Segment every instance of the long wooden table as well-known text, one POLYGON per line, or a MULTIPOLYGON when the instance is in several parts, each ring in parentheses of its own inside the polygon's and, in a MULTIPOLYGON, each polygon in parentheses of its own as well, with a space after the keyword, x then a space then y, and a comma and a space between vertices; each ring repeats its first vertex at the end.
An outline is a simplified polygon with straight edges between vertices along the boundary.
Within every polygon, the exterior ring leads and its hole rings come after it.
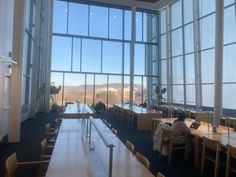
MULTIPOLYGON (((91 169, 91 166, 89 158, 88 143, 88 138, 86 138, 86 119, 64 119, 63 120, 56 142, 49 165, 46 175, 46 177, 95 177, 91 169)), ((100 119, 96 120, 100 127, 112 141, 115 146, 113 153, 113 177, 154 177, 152 173, 141 164, 126 147, 111 131, 100 119)), ((95 129, 92 127, 92 142, 96 145, 96 150, 99 154, 108 174, 109 153, 109 149, 105 146, 102 140, 95 129)), ((102 176, 102 174, 97 174, 97 176, 102 176)), ((94 165, 101 166, 100 162, 99 164, 94 165)))
MULTIPOLYGON (((229 144, 234 147, 236 147, 236 132, 231 128, 226 127, 224 126, 220 126, 218 127, 216 132, 213 132, 213 126, 207 123, 203 122, 201 122, 201 125, 196 129, 190 128, 191 130, 191 134, 194 138, 194 166, 198 168, 199 164, 199 143, 200 141, 204 136, 211 139, 219 141, 223 147, 226 147, 228 143, 229 144)), ((172 124, 176 118, 167 118, 155 119, 154 117, 153 122, 155 125, 155 121, 161 121, 166 122, 172 124)), ((190 126, 194 120, 192 119, 186 119, 185 122, 188 127, 190 127, 190 126)))
POLYGON ((95 112, 89 105, 85 104, 68 104, 64 113, 64 118, 86 118, 90 116, 94 116, 95 112))
POLYGON ((137 115, 137 130, 141 130, 144 131, 148 130, 148 131, 152 129, 152 118, 155 118, 162 117, 162 112, 160 111, 156 112, 150 109, 145 108, 137 106, 131 106, 128 104, 116 104, 115 106, 119 108, 119 109, 123 109, 127 111, 130 111, 137 115))

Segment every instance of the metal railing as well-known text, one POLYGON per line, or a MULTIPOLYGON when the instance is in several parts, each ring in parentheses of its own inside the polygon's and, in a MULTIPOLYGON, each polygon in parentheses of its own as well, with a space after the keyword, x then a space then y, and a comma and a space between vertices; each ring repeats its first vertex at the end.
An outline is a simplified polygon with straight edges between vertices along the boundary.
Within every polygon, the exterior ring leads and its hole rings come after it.
POLYGON ((113 156, 113 149, 115 146, 110 140, 107 136, 104 135, 102 129, 101 131, 98 124, 97 126, 97 124, 93 117, 90 116, 89 118, 90 122, 89 133, 89 145, 91 142, 91 132, 92 124, 96 130, 103 141, 106 147, 108 147, 110 152, 109 155, 109 177, 112 177, 112 172, 113 156))

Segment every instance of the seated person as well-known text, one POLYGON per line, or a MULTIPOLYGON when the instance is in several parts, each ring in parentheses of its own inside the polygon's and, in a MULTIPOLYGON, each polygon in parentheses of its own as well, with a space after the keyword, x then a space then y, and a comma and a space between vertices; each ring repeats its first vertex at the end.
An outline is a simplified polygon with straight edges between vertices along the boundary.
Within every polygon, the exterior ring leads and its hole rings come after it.
POLYGON ((105 104, 100 101, 99 101, 94 108, 96 111, 102 110, 106 109, 106 108, 105 104))
POLYGON ((181 113, 180 114, 179 112, 178 117, 174 122, 171 128, 171 131, 172 129, 174 135, 177 136, 185 135, 186 133, 189 134, 191 133, 191 131, 189 127, 187 127, 187 126, 184 121, 185 121, 185 116, 183 112, 181 113))

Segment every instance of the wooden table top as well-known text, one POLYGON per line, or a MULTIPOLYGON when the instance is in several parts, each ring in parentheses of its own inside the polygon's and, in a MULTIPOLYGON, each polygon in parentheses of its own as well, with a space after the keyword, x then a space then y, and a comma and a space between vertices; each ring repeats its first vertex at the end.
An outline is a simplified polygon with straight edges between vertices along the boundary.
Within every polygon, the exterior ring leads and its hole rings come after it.
POLYGON ((74 117, 88 114, 89 115, 94 114, 94 110, 90 108, 87 104, 68 104, 64 113, 64 117, 74 117))
POLYGON ((114 106, 117 106, 123 109, 132 111, 137 114, 157 114, 162 112, 160 111, 157 112, 151 109, 144 108, 139 106, 131 106, 128 104, 117 104, 114 106))
MULTIPOLYGON (((91 165, 89 161, 88 138, 85 137, 86 125, 86 120, 80 119, 64 119, 62 123, 49 165, 46 176, 47 177, 94 177, 91 170, 91 165)), ((152 173, 141 164, 126 147, 103 123, 99 118, 96 122, 104 131, 111 140, 115 146, 113 150, 113 177, 154 177, 152 173)), ((96 151, 100 156, 106 170, 108 175, 109 159, 109 148, 105 147, 103 142, 94 128, 92 130, 92 141, 96 147, 96 151)), ((100 164, 96 164, 99 166, 100 164)))
MULTIPOLYGON (((228 129, 229 128, 224 126, 220 126, 217 128, 217 132, 213 132, 213 128, 210 124, 208 129, 208 124, 204 122, 201 122, 201 125, 196 129, 190 128, 191 130, 191 134, 195 136, 197 136, 201 138, 204 136, 208 138, 216 140, 221 142, 222 145, 225 146, 228 144, 232 145, 232 146, 236 147, 236 133, 232 128, 228 129)), ((164 122, 171 123, 171 124, 178 118, 153 118, 153 121, 157 121, 160 120, 164 122)), ((195 120, 191 119, 187 119, 189 118, 185 119, 185 123, 189 128, 193 121, 195 120)))

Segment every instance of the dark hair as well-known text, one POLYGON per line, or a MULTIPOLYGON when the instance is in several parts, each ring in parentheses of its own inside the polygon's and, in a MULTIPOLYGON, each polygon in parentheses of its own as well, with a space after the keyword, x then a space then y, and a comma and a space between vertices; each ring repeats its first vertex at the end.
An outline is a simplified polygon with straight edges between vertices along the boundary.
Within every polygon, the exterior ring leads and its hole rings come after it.
POLYGON ((180 112, 179 114, 178 112, 178 119, 176 120, 183 121, 185 120, 185 116, 184 112, 180 112))

